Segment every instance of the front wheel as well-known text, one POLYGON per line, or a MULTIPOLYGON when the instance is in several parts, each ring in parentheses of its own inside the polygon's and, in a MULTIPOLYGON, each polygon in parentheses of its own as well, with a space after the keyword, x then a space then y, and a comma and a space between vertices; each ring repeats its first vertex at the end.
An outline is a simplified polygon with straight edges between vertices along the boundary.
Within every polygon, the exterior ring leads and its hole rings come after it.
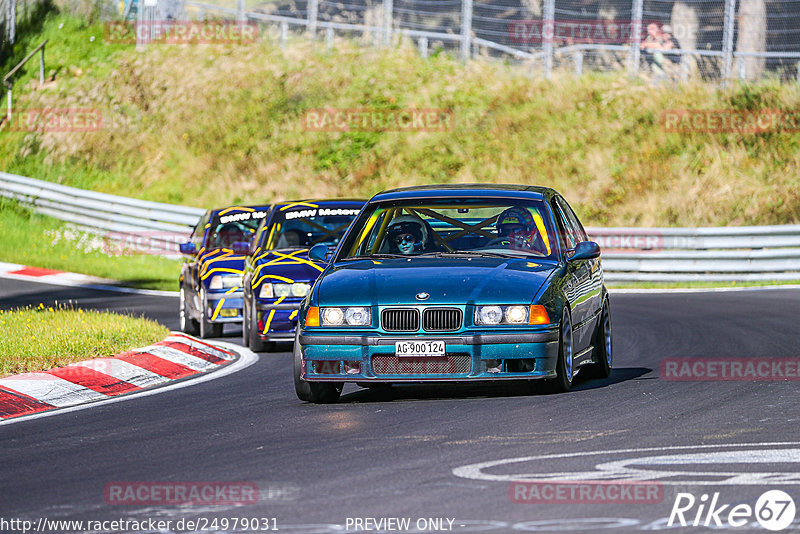
POLYGON ((200 297, 200 309, 201 307, 199 324, 200 338, 221 337, 223 330, 223 324, 219 323, 213 323, 208 319, 207 308, 207 302, 205 296, 205 291, 201 288, 200 297))
POLYGON ((568 309, 565 306, 562 316, 561 324, 559 329, 560 333, 559 350, 556 367, 557 377, 545 382, 545 390, 550 393, 561 393, 569 391, 572 386, 572 380, 574 375, 573 348, 573 342, 571 320, 568 309))
POLYGON ((301 378, 303 361, 298 337, 296 335, 294 345, 293 369, 295 389, 298 399, 305 401, 320 404, 335 403, 340 397, 343 387, 343 383, 314 383, 305 381, 301 378))
POLYGON ((191 317, 189 313, 188 304, 186 300, 186 295, 184 287, 181 285, 180 290, 179 317, 180 321, 180 329, 181 331, 190 335, 198 335, 199 331, 199 326, 198 321, 191 317))
POLYGON ((599 322, 593 337, 593 343, 596 361, 591 367, 591 375, 598 378, 608 378, 611 373, 613 362, 612 332, 611 327, 610 312, 608 300, 605 300, 603 306, 599 322))
POLYGON ((248 347, 254 352, 263 352, 265 349, 265 344, 261 338, 259 332, 257 313, 254 309, 252 305, 248 305, 249 300, 245 300, 244 307, 244 315, 243 322, 247 324, 245 342, 248 347))

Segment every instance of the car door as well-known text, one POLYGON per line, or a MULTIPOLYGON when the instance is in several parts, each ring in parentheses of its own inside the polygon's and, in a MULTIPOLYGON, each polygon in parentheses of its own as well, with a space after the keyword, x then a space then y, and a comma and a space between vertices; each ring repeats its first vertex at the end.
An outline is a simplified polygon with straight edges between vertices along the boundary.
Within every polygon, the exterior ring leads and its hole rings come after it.
POLYGON ((184 287, 188 297, 196 304, 196 299, 199 289, 199 256, 204 243, 207 230, 206 226, 210 220, 211 212, 207 211, 201 218, 195 226, 190 237, 190 242, 194 244, 196 252, 194 255, 187 259, 182 268, 182 274, 184 281, 184 287))
MULTIPOLYGON (((591 283, 591 292, 590 296, 591 302, 591 307, 590 317, 600 314, 602 303, 602 288, 603 278, 601 258, 595 258, 587 261, 589 266, 591 283)), ((562 204, 562 208, 567 218, 576 232, 576 236, 580 242, 589 241, 589 237, 577 216, 574 212, 569 204, 560 196, 557 201, 562 204)))
MULTIPOLYGON (((567 277, 565 291, 572 313, 573 341, 576 355, 582 350, 589 346, 591 342, 591 329, 587 327, 594 311, 592 299, 591 260, 567 261, 566 273, 567 277)), ((576 225, 576 220, 571 219, 568 214, 570 212, 561 197, 555 197, 553 203, 554 212, 562 239, 563 247, 562 253, 566 261, 571 257, 578 243, 585 240, 581 234, 582 227, 576 225)))

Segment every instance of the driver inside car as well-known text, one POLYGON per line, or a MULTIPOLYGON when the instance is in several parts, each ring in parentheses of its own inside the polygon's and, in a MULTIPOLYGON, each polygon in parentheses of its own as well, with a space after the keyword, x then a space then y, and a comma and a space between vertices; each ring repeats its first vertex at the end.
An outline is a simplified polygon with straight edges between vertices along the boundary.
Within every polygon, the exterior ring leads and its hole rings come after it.
POLYGON ((420 253, 425 250, 427 243, 427 230, 422 222, 418 219, 408 215, 396 218, 389 226, 387 232, 387 238, 391 252, 407 255, 420 253))
POLYGON ((507 209, 500 214, 496 222, 496 227, 500 242, 507 245, 509 249, 524 250, 531 250, 546 254, 546 247, 542 241, 533 217, 529 211, 521 207, 513 207, 507 209))

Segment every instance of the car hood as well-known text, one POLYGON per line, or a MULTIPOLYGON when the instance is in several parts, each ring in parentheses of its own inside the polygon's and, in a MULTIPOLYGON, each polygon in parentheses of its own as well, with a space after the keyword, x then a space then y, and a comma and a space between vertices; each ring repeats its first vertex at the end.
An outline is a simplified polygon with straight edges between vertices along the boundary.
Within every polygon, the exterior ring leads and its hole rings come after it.
POLYGON ((321 273, 322 264, 315 264, 308 259, 308 248, 301 251, 284 250, 272 251, 261 256, 254 265, 253 281, 257 283, 261 281, 267 282, 288 283, 286 279, 292 282, 314 282, 321 273))
POLYGON ((244 256, 238 255, 234 255, 229 251, 218 249, 202 255, 198 258, 201 278, 208 284, 213 276, 218 274, 223 276, 228 275, 236 275, 241 276, 244 269, 244 256))
POLYGON ((452 304, 499 304, 530 303, 558 264, 548 261, 534 261, 527 259, 493 258, 420 258, 416 259, 363 260, 340 262, 331 267, 319 284, 317 299, 319 305, 341 305, 452 304), (416 295, 423 292, 428 293, 430 298, 421 301, 416 299, 416 295))

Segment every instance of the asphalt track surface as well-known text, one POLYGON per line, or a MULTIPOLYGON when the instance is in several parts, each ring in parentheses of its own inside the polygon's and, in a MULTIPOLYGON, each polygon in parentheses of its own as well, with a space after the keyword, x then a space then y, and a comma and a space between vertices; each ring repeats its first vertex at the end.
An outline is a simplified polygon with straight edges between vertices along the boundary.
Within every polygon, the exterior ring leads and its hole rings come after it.
MULTIPOLYGON (((579 379, 572 392, 559 395, 530 394, 518 385, 415 385, 376 391, 347 386, 338 405, 310 405, 297 400, 292 386, 290 346, 277 353, 261 353, 256 364, 240 372, 174 391, 0 427, 0 519, 67 519, 86 520, 274 517, 281 532, 342 532, 348 518, 423 518, 451 518, 454 532, 571 531, 632 532, 664 529, 677 492, 720 494, 719 502, 752 505, 766 489, 784 489, 800 506, 800 412, 797 382, 687 382, 663 380, 659 375, 660 360, 673 357, 798 358, 800 289, 664 294, 611 294, 615 366, 610 380, 579 379), (509 481, 523 474, 537 479, 548 473, 584 473, 584 480, 598 479, 596 464, 615 462, 674 472, 661 477, 664 498, 656 504, 591 503, 517 504, 509 499, 509 481), (121 481, 249 481, 262 488, 259 503, 245 506, 120 506, 104 502, 104 485, 121 481), (473 464, 544 455, 560 456, 482 468, 473 464)), ((73 299, 81 306, 148 316, 176 329, 178 299, 55 286, 0 279, 0 308, 73 299)), ((230 326, 222 340, 239 343, 239 329, 230 326)), ((711 531, 701 526, 678 529, 682 532, 711 531)), ((738 532, 759 531, 753 525, 732 529, 738 532)), ((697 506, 685 514, 692 522, 697 506)))

